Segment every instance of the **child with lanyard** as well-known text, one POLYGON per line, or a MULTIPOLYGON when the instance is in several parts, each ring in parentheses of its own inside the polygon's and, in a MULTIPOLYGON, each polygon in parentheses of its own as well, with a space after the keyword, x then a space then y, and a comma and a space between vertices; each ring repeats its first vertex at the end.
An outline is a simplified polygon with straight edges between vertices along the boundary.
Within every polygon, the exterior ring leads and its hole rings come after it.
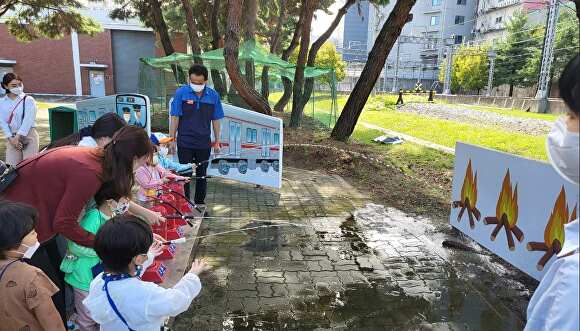
POLYGON ((37 211, 32 207, 19 203, 2 200, 0 204, 0 286, 1 290, 0 301, 0 331, 25 330, 65 330, 59 313, 55 307, 51 298, 59 290, 43 271, 24 262, 23 259, 29 259, 40 245, 37 239, 37 235, 34 229, 36 224, 37 216, 37 211))
POLYGON ((156 192, 162 185, 172 181, 181 181, 188 182, 190 178, 177 175, 162 167, 159 163, 158 147, 157 150, 146 164, 137 169, 135 173, 135 180, 139 186, 139 189, 137 193, 137 197, 139 201, 144 202, 150 201, 151 197, 156 196, 156 192))
POLYGON ((153 283, 141 281, 139 277, 143 269, 143 264, 147 259, 147 253, 153 242, 153 236, 150 226, 138 218, 130 215, 114 216, 100 228, 95 239, 94 248, 104 265, 104 273, 100 274, 92 281, 88 297, 83 301, 93 319, 99 324, 102 331, 117 330, 159 331, 168 317, 175 316, 185 311, 201 290, 201 283, 198 275, 209 269, 206 264, 198 260, 194 261, 190 271, 172 288, 165 289, 153 283))
MULTIPOLYGON (((94 270, 99 270, 100 259, 92 248, 82 246, 72 241, 68 240, 67 247, 67 252, 60 267, 61 271, 65 272, 65 282, 73 288, 74 296, 74 304, 77 315, 76 321, 79 327, 80 331, 95 331, 99 329, 98 325, 90 316, 86 308, 82 303, 89 293, 90 284, 94 277, 94 270)), ((124 214, 128 210, 129 204, 129 200, 123 197, 117 196, 113 191, 110 186, 104 185, 95 196, 96 207, 87 211, 84 215, 80 222, 80 226, 91 233, 96 234, 99 229, 107 220, 116 215, 124 214)), ((160 255, 164 249, 157 240, 148 252, 149 261, 153 261, 154 257, 160 255)))

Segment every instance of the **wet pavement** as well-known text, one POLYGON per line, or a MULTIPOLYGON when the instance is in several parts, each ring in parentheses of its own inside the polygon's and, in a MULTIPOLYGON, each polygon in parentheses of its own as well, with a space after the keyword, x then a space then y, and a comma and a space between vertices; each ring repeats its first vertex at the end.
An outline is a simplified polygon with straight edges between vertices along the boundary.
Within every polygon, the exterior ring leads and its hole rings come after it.
POLYGON ((284 185, 280 192, 215 179, 210 183, 207 202, 211 205, 212 218, 205 220, 199 235, 203 236, 196 251, 196 257, 205 259, 214 266, 212 273, 202 276, 203 290, 188 311, 176 317, 173 330, 488 330, 518 330, 523 328, 525 307, 531 293, 523 284, 520 273, 497 263, 494 257, 476 249, 470 252, 450 252, 440 246, 445 237, 440 230, 447 227, 442 222, 405 214, 395 209, 367 203, 368 199, 338 177, 295 169, 285 169, 284 185))

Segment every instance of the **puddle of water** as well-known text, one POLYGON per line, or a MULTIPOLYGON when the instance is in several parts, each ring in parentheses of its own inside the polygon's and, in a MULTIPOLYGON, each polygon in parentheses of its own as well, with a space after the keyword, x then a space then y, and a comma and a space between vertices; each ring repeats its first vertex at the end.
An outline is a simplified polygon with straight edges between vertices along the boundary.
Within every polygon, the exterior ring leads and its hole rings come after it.
MULTIPOLYGON (((351 260, 355 273, 363 278, 349 283, 339 282, 317 287, 315 281, 305 280, 301 283, 283 284, 279 286, 298 287, 293 293, 276 297, 289 304, 271 305, 259 305, 259 312, 247 314, 244 310, 227 311, 224 299, 214 294, 235 290, 230 279, 212 285, 204 283, 206 293, 211 293, 207 302, 199 302, 201 306, 211 305, 215 310, 201 318, 215 319, 223 330, 466 330, 515 330, 523 328, 522 318, 506 307, 504 297, 508 297, 513 286, 505 289, 503 297, 496 295, 501 283, 495 277, 485 277, 487 270, 479 264, 480 256, 473 253, 464 258, 456 254, 442 255, 434 254, 436 243, 428 243, 431 227, 390 209, 364 209, 355 213, 355 217, 344 220, 321 218, 310 220, 314 228, 280 227, 267 221, 256 221, 243 225, 237 224, 232 228, 239 230, 231 242, 214 237, 201 240, 199 253, 203 257, 204 253, 221 252, 225 250, 249 253, 248 264, 229 265, 228 258, 219 266, 220 270, 237 278, 249 273, 261 263, 267 261, 262 270, 267 272, 269 263, 285 273, 284 263, 304 265, 317 260, 317 256, 305 256, 304 261, 285 261, 281 253, 315 250, 328 254, 320 263, 336 264, 340 261, 351 260), (362 258, 375 258, 384 262, 381 270, 365 269, 357 260, 362 258), (459 272, 452 267, 454 262, 466 268, 459 272), (420 281, 421 285, 413 287, 411 281, 420 281), (406 231, 414 230, 414 236, 409 237, 406 231), (336 254, 338 259, 332 260, 332 254, 336 254), (411 244, 418 249, 409 249, 411 244)), ((261 284, 254 281, 249 288, 255 288, 261 284)), ((306 270, 292 272, 309 274, 306 270)), ((228 231, 233 227, 218 229, 228 231)), ((277 286, 277 282, 267 286, 277 286)), ((255 301, 260 296, 256 292, 255 301)))

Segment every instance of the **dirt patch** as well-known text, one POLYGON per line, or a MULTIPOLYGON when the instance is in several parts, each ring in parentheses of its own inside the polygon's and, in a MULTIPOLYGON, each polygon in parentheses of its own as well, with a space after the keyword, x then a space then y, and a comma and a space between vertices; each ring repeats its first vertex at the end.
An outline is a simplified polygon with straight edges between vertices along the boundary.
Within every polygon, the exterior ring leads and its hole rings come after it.
MULTIPOLYGON (((285 128, 285 134, 284 161, 287 165, 298 168, 321 171, 326 173, 339 175, 361 192, 369 195, 374 202, 394 207, 411 214, 422 215, 446 222, 449 212, 449 201, 452 174, 448 171, 438 171, 425 165, 412 166, 412 173, 421 174, 421 178, 410 176, 390 162, 388 158, 372 146, 354 143, 348 143, 338 142, 330 139, 328 130, 309 118, 304 118, 302 127, 297 129, 285 128)), ((287 115, 282 115, 286 122, 287 115)))

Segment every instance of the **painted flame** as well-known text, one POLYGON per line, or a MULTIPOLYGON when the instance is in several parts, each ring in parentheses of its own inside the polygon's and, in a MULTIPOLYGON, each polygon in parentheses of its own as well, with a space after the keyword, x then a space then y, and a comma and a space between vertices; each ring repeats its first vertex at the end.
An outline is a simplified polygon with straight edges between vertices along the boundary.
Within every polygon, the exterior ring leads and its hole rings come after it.
POLYGON ((578 205, 575 205, 575 206, 571 215, 569 219, 569 222, 568 223, 573 221, 577 219, 578 218, 577 213, 577 209, 578 205))
POLYGON ((508 224, 512 227, 517 223, 518 217, 518 202, 517 183, 515 187, 512 194, 512 189, 510 177, 510 172, 508 168, 502 184, 502 189, 499 196, 496 208, 496 216, 499 221, 505 213, 508 224))
POLYGON ((545 229, 544 238, 545 243, 548 247, 552 246, 554 240, 558 240, 562 245, 564 242, 564 225, 568 222, 569 218, 569 209, 566 202, 566 194, 563 186, 558 196, 548 222, 545 229))
POLYGON ((475 173, 475 178, 473 174, 471 160, 470 158, 467 168, 464 180, 461 191, 461 202, 465 202, 467 198, 469 201, 469 205, 468 207, 472 209, 475 208, 477 201, 477 173, 475 173))

